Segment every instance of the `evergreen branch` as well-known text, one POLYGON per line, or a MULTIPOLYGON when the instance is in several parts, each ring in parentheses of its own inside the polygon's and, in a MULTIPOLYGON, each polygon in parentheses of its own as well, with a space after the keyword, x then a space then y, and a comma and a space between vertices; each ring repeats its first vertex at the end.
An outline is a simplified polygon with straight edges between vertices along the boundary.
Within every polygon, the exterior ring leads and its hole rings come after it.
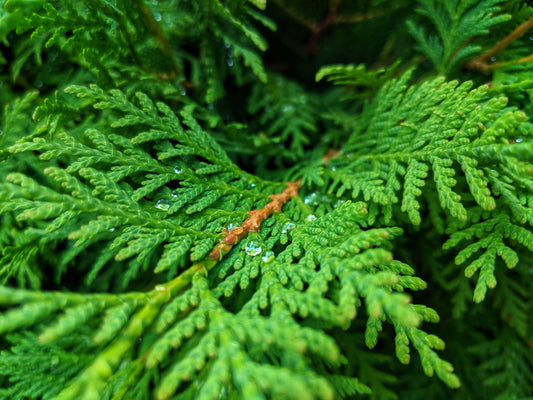
MULTIPOLYGON (((156 41, 164 55, 170 60, 172 69, 169 73, 156 73, 157 76, 163 79, 171 81, 175 80, 180 74, 179 69, 174 60, 171 47, 161 28, 155 19, 153 14, 149 8, 144 4, 142 0, 137 0, 136 2, 139 9, 142 13, 146 24, 150 30, 154 33, 156 41)), ((189 86, 186 82, 184 86, 189 86)))
MULTIPOLYGON (((465 64, 465 67, 482 71, 483 73, 488 74, 490 69, 496 68, 502 64, 500 63, 487 64, 489 60, 501 51, 508 47, 513 41, 523 36, 533 25, 533 15, 531 18, 521 24, 505 37, 496 43, 492 48, 465 64)), ((527 58, 522 61, 518 60, 517 62, 526 62, 527 58)))
POLYGON ((365 65, 329 65, 321 68, 314 77, 317 82, 324 78, 336 85, 343 85, 349 90, 348 94, 343 96, 343 100, 350 99, 368 98, 374 94, 384 83, 390 79, 397 69, 399 61, 390 66, 385 68, 380 68, 374 71, 367 71, 365 65))
POLYGON ((232 247, 236 244, 250 232, 258 232, 260 228, 261 223, 269 217, 272 213, 281 211, 282 206, 293 197, 298 195, 298 190, 300 186, 300 181, 286 183, 287 187, 282 193, 269 196, 272 200, 261 209, 257 210, 249 211, 250 216, 243 222, 241 226, 235 227, 228 231, 224 228, 224 237, 220 242, 209 254, 209 258, 215 260, 220 259, 231 250, 232 247))
POLYGON ((476 3, 471 1, 461 2, 454 0, 449 0, 442 2, 436 2, 432 0, 418 0, 419 6, 415 11, 430 20, 436 31, 437 35, 426 33, 425 28, 411 20, 407 22, 408 30, 419 44, 419 49, 429 57, 439 73, 444 74, 454 70, 473 54, 479 51, 480 47, 472 43, 472 39, 489 33, 489 28, 510 19, 511 15, 499 13, 499 4, 503 0, 484 0, 476 3))

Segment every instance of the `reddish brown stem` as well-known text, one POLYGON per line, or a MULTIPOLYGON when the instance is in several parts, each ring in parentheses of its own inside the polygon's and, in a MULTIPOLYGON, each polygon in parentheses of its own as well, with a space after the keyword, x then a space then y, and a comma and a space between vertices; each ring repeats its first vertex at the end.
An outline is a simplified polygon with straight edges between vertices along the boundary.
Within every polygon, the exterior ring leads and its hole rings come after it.
MULTIPOLYGON (((496 43, 491 49, 465 64, 465 68, 478 70, 488 74, 490 70, 502 64, 497 63, 489 64, 488 61, 498 53, 508 47, 513 41, 522 36, 533 26, 533 15, 531 18, 517 27, 508 35, 503 39, 496 43)), ((518 62, 522 62, 520 59, 518 62)))
POLYGON ((329 160, 334 159, 341 155, 342 154, 342 150, 331 148, 322 156, 322 161, 324 166, 327 166, 329 160))
POLYGON ((169 43, 160 26, 154 17, 150 9, 146 6, 142 0, 137 0, 139 7, 144 19, 145 23, 149 29, 153 32, 155 40, 162 53, 167 57, 171 64, 172 69, 168 71, 156 72, 151 71, 152 74, 163 80, 172 81, 176 79, 179 74, 179 71, 172 54, 172 50, 169 43))
POLYGON ((286 183, 287 187, 282 193, 270 195, 271 201, 261 209, 249 211, 250 216, 243 222, 241 226, 232 229, 228 231, 224 228, 223 232, 225 236, 213 250, 209 254, 209 258, 213 260, 219 260, 223 255, 228 253, 232 247, 250 232, 255 232, 259 231, 261 223, 269 217, 272 213, 281 211, 282 206, 286 203, 293 197, 297 196, 300 185, 300 180, 286 183))

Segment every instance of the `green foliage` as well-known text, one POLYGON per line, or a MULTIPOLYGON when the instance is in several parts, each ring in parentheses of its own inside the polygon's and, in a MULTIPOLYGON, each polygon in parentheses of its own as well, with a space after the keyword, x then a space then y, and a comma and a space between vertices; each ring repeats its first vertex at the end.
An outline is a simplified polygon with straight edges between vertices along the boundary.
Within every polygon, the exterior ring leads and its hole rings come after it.
POLYGON ((480 36, 489 34, 491 28, 495 25, 509 20, 512 16, 499 13, 502 0, 471 1, 451 0, 440 1, 430 0, 421 0, 416 10, 419 14, 428 19, 433 28, 427 33, 425 27, 410 20, 407 24, 409 31, 418 43, 418 49, 430 59, 438 73, 446 74, 457 69, 462 64, 483 48, 471 41, 476 39, 480 36))
POLYGON ((342 99, 351 99, 366 98, 373 94, 388 80, 392 77, 399 63, 399 61, 388 67, 379 69, 372 71, 367 70, 366 65, 333 65, 322 67, 317 73, 315 77, 317 82, 324 78, 336 85, 341 85, 347 88, 349 91, 342 99))
POLYGON ((0 9, 0 117, 0 399, 309 399, 528 398, 533 396, 532 332, 533 190, 532 75, 527 35, 516 39, 484 72, 493 71, 492 83, 465 64, 531 16, 531 7, 501 0, 388 2, 298 2, 250 0, 228 1, 89 1, 6 0, 0 9), (354 55, 344 39, 357 40, 368 40, 363 55, 354 55), (416 54, 422 51, 434 67, 416 54), (386 31, 392 17, 397 25, 386 31))

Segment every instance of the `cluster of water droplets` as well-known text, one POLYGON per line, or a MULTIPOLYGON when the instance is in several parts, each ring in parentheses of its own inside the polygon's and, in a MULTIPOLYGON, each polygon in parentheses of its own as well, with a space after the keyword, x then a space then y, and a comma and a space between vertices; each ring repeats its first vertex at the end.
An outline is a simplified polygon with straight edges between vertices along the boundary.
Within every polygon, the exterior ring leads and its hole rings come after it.
POLYGON ((312 192, 314 193, 311 193, 304 198, 304 202, 306 205, 313 206, 318 206, 320 203, 320 197, 316 192, 312 192))
POLYGON ((227 59, 226 61, 228 66, 231 67, 234 65, 233 57, 233 53, 232 48, 230 44, 225 44, 225 46, 227 50, 227 59))
MULTIPOLYGON (((172 205, 172 200, 173 201, 177 200, 179 196, 179 192, 176 190, 172 190, 171 194, 170 195, 171 201, 167 199, 161 199, 157 200, 154 206, 157 209, 164 211, 168 211, 172 205)), ((178 175, 180 175, 185 171, 179 166, 174 166, 173 169, 174 173, 178 175)))
POLYGON ((262 254, 261 260, 266 263, 270 263, 275 259, 275 255, 273 251, 268 250, 263 253, 262 247, 259 241, 251 240, 245 246, 245 251, 249 256, 254 257, 262 254))

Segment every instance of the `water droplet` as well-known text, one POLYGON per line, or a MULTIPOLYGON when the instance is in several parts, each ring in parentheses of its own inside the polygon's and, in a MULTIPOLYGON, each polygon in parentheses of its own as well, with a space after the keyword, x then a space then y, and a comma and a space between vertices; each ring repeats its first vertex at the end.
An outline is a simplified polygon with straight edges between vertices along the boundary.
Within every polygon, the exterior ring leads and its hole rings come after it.
POLYGON ((225 227, 228 232, 237 227, 241 225, 240 224, 236 222, 230 222, 230 223, 225 226, 227 227, 225 227))
POLYGON ((529 40, 532 40, 533 42, 533 36, 531 36, 530 35, 529 40))
POLYGON ((231 46, 229 43, 225 43, 225 47, 228 49, 232 47, 231 46))
POLYGON ((268 263, 274 260, 275 258, 274 252, 270 250, 266 251, 262 258, 262 261, 266 263, 268 263))
POLYGON ((38 79, 35 83, 35 85, 37 88, 41 88, 43 86, 43 82, 39 80, 38 79))
POLYGON ((295 229, 293 228, 297 225, 296 224, 292 222, 289 222, 285 224, 281 232, 282 233, 286 233, 290 230, 295 229))
POLYGON ((257 185, 255 183, 251 183, 250 186, 250 188, 253 188, 257 185))
POLYGON ((111 228, 107 230, 110 232, 114 232, 115 230, 115 228, 111 228))
POLYGON ((312 222, 316 220, 318 218, 313 214, 309 214, 306 218, 306 219, 308 222, 312 222))
POLYGON ((233 58, 230 56, 228 56, 227 61, 227 65, 230 67, 234 66, 233 65, 233 58))
POLYGON ((338 200, 334 206, 334 208, 337 208, 338 207, 342 204, 346 202, 346 200, 338 200))
POLYGON ((161 199, 156 202, 155 208, 165 211, 167 211, 169 210, 171 205, 169 201, 164 199, 161 199))
POLYGON ((154 19, 157 21, 161 21, 161 14, 158 12, 154 12, 153 15, 154 19))
POLYGON ((517 143, 520 143, 524 140, 522 138, 518 138, 514 141, 517 143))
POLYGON ((183 173, 183 169, 177 166, 175 167, 174 168, 174 172, 177 174, 181 174, 183 173))
POLYGON ((254 240, 252 240, 247 243, 245 247, 245 251, 248 255, 253 257, 258 255, 262 252, 262 248, 259 242, 254 240))
POLYGON ((317 206, 319 203, 319 197, 317 193, 312 193, 310 194, 304 198, 304 203, 311 206, 317 206))
POLYGON ((293 105, 287 104, 283 106, 282 105, 281 111, 284 113, 293 113, 295 111, 295 107, 293 105))
POLYGON ((497 59, 495 56, 491 57, 490 61, 491 60, 493 62, 497 61, 497 59))
POLYGON ((177 190, 173 190, 171 193, 171 198, 173 199, 177 199, 179 196, 179 194, 177 190))

